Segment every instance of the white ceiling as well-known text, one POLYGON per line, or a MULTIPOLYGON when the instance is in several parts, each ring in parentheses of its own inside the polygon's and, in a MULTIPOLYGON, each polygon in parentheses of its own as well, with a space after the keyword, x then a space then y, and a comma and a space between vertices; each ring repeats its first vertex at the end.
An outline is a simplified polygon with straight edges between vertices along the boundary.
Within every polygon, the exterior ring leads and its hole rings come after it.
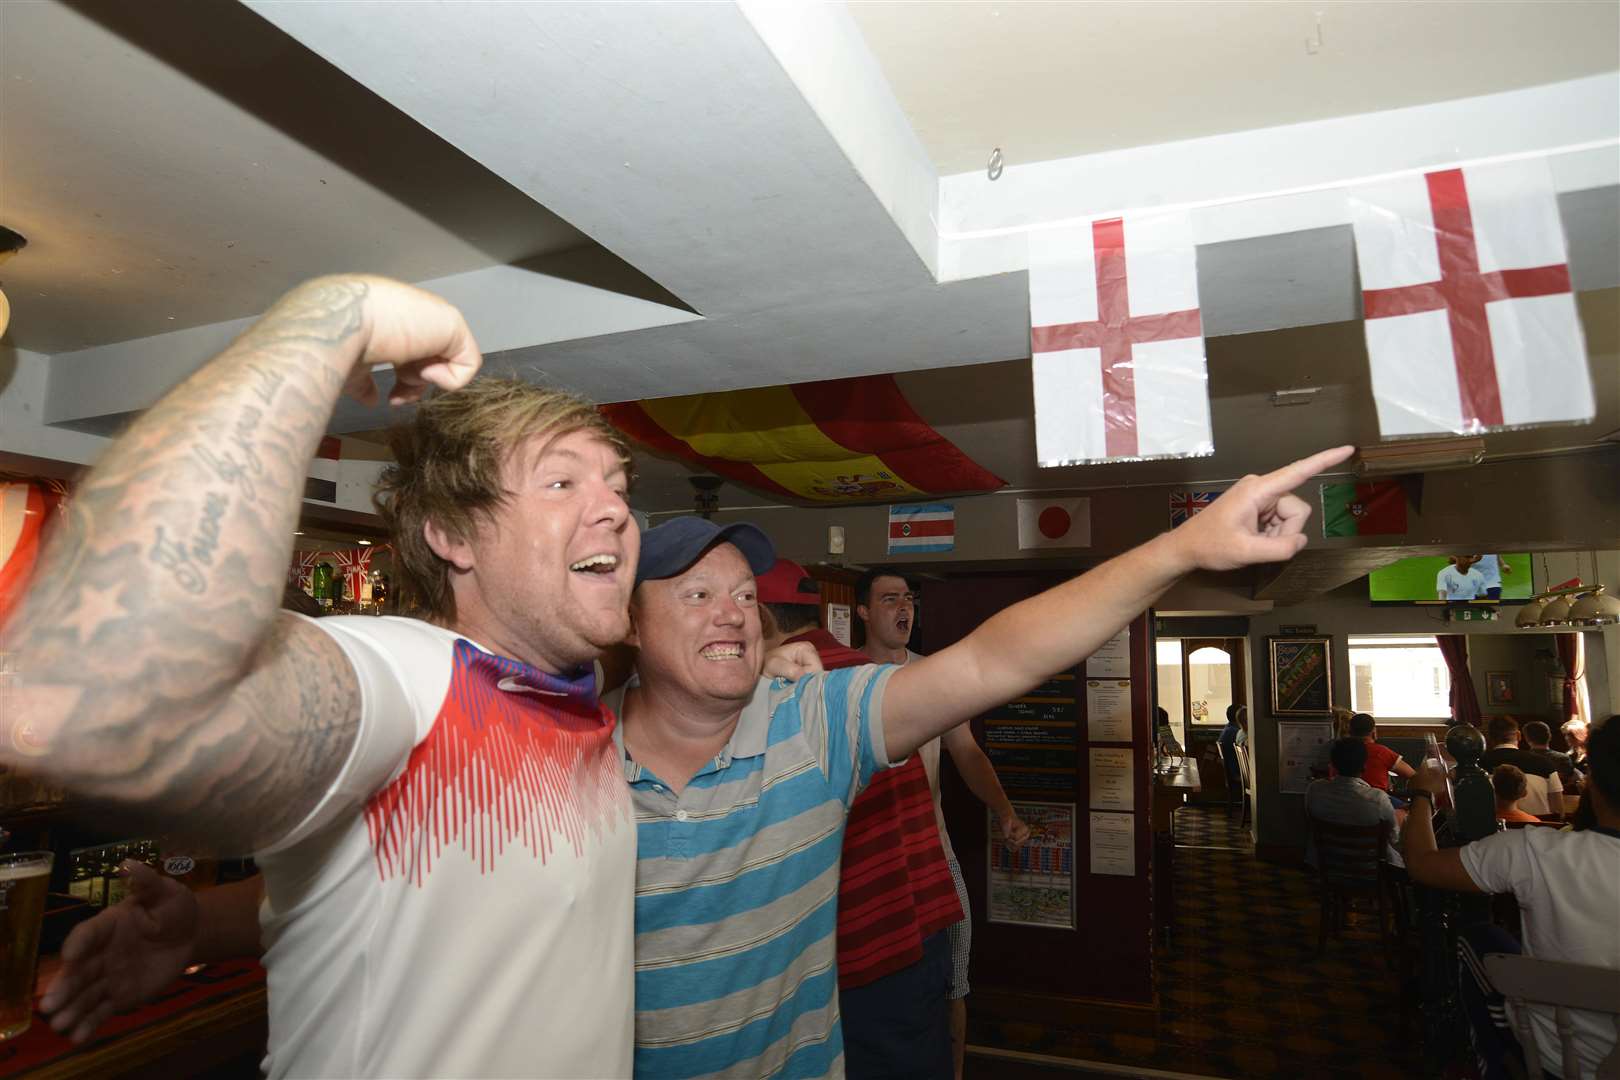
MULTIPOLYGON (((1348 227, 1278 220, 1199 247, 1217 454, 1193 461, 1050 470, 1033 468, 1026 277, 1017 269, 941 274, 939 251, 916 229, 937 214, 941 172, 978 169, 997 142, 1021 170, 1043 158, 1212 136, 1620 71, 1619 4, 867 4, 740 4, 159 2, 131 6, 85 0, 3 0, 0 4, 0 220, 32 241, 2 275, 15 312, 6 343, 53 356, 46 420, 103 433, 205 359, 237 317, 261 310, 287 285, 312 274, 351 267, 444 283, 491 350, 490 367, 547 379, 610 401, 894 371, 923 416, 1017 487, 1070 488, 1225 480, 1335 439, 1375 440, 1348 227), (1274 410, 1271 390, 1321 384, 1315 405, 1274 410), (1307 52, 1317 9, 1324 13, 1320 48, 1307 52)), ((1492 436, 1492 453, 1536 453, 1587 445, 1620 426, 1615 293, 1620 280, 1620 187, 1610 160, 1566 176, 1560 200, 1595 360, 1601 414, 1594 425, 1492 436)), ((649 459, 637 504, 655 510, 690 506, 684 467, 649 459)), ((389 417, 344 404, 333 430, 372 431, 389 417)), ((727 487, 726 503, 763 501, 727 487)), ((1408 115, 1402 131, 1430 131, 1408 115)))
POLYGON ((992 148, 1001 147, 1009 165, 1417 105, 1561 81, 1614 70, 1620 50, 1620 3, 1550 0, 1426 0, 1337 0, 1333 2, 1031 2, 927 3, 856 0, 849 7, 930 157, 942 174, 984 169, 992 148))
POLYGON ((65 5, 47 0, 6 0, 0 4, 0 222, 26 236, 30 246, 0 274, 15 311, 8 341, 21 348, 52 354, 255 314, 299 280, 351 266, 418 281, 588 244, 585 236, 234 2, 65 5))

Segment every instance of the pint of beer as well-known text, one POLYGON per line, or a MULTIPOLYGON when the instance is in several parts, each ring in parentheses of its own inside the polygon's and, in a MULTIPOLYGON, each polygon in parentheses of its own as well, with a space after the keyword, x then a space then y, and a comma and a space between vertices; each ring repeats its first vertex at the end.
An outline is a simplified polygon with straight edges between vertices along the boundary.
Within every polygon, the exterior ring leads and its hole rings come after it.
POLYGON ((19 1035, 28 1029, 32 1017, 35 973, 40 934, 53 857, 50 852, 0 854, 0 1042, 19 1035))

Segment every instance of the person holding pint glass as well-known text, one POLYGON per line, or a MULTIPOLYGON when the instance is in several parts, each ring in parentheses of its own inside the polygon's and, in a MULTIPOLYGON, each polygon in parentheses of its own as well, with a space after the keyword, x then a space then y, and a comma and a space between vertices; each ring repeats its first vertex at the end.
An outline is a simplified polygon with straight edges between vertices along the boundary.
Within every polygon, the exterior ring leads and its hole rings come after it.
POLYGON ((34 979, 43 914, 53 858, 50 852, 0 854, 0 1042, 23 1034, 29 1028, 32 1011, 34 979))

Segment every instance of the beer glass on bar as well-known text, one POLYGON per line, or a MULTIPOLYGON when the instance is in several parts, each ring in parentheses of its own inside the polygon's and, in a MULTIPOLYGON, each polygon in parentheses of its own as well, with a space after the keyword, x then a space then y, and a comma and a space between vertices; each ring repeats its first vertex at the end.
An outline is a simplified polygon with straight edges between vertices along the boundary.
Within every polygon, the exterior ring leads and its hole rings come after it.
POLYGON ((0 854, 0 1042, 18 1036, 29 1028, 32 1016, 36 964, 43 915, 53 859, 51 852, 0 854))

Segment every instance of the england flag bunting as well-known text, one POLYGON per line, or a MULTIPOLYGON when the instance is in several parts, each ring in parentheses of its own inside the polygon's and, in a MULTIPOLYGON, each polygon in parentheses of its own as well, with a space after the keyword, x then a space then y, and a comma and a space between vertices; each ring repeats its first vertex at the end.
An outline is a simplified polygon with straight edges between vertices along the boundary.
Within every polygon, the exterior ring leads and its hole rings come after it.
POLYGON ((1449 432, 1462 434, 1592 419, 1595 406, 1583 338, 1571 286, 1565 242, 1550 174, 1544 158, 1491 165, 1446 169, 1355 188, 1349 196, 1362 287, 1366 338, 1381 435, 1388 437, 1449 432))
POLYGON ((1035 231, 1030 236, 1031 339, 1038 461, 1041 466, 1210 455, 1213 451, 1204 344, 1197 289, 1196 258, 1190 219, 1184 211, 1099 220, 1085 226, 1035 231))

